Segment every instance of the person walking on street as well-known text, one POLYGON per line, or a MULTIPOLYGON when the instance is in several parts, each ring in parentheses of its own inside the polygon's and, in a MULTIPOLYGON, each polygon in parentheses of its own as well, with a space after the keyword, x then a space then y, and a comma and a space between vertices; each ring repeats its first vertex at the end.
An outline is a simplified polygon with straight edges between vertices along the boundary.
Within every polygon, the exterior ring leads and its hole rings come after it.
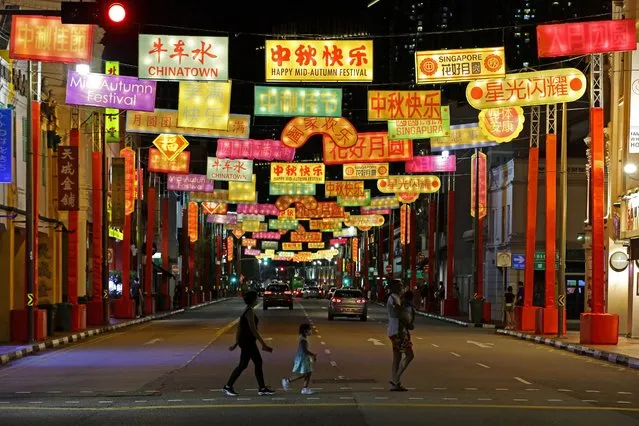
POLYGON ((506 329, 513 329, 515 324, 514 323, 514 306, 515 296, 512 286, 508 286, 507 291, 504 296, 505 308, 506 329))
POLYGON ((401 378, 408 366, 414 358, 413 346, 410 331, 414 329, 415 311, 413 303, 414 295, 412 291, 406 291, 403 297, 403 301, 399 317, 400 322, 399 327, 398 339, 400 343, 400 350, 402 355, 400 363, 397 371, 395 383, 397 385, 392 391, 403 391, 407 390, 401 385, 401 378))
POLYGON ((237 396, 238 394, 233 387, 235 383, 244 370, 248 367, 249 361, 253 362, 255 369, 255 375, 259 386, 258 395, 272 395, 275 393, 265 385, 263 370, 263 361, 256 342, 259 341, 263 351, 272 352, 272 348, 267 345, 257 330, 259 321, 253 309, 258 304, 258 296, 256 291, 248 291, 243 296, 246 308, 240 317, 236 333, 236 338, 235 343, 228 349, 232 351, 239 346, 241 351, 239 364, 231 374, 226 384, 223 389, 224 393, 229 396, 237 396))
POLYGON ((317 355, 310 351, 308 340, 312 333, 311 325, 306 323, 300 325, 299 332, 299 341, 298 350, 294 358, 293 373, 298 374, 298 376, 293 378, 288 377, 282 379, 282 386, 285 391, 288 391, 292 382, 302 379, 304 379, 304 386, 301 391, 301 395, 310 395, 314 393, 309 386, 312 373, 312 363, 316 361, 317 355))
POLYGON ((400 293, 402 289, 402 284, 401 280, 393 280, 388 287, 390 292, 386 304, 388 316, 388 321, 387 334, 392 343, 393 356, 392 361, 391 380, 388 382, 392 385, 391 391, 407 391, 401 384, 399 375, 400 367, 403 355, 403 342, 400 336, 400 315, 402 308, 402 303, 400 297, 400 293))

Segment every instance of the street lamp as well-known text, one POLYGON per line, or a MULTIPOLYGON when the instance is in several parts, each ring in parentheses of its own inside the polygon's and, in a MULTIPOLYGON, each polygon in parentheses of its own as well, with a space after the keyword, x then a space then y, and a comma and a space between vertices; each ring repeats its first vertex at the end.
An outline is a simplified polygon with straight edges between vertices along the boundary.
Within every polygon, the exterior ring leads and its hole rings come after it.
POLYGON ((623 169, 625 174, 633 174, 637 172, 637 165, 633 163, 626 163, 623 169))

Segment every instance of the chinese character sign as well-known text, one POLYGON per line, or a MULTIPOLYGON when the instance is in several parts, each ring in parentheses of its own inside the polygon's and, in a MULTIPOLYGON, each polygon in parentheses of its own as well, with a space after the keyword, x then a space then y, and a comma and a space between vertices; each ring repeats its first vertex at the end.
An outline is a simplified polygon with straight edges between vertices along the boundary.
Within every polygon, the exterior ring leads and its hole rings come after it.
POLYGON ((573 68, 563 68, 536 72, 509 74, 502 79, 480 80, 470 82, 466 89, 466 98, 470 105, 477 109, 484 109, 511 106, 522 106, 545 105, 575 101, 581 98, 586 90, 586 78, 582 72, 573 68))
POLYGON ((174 160, 189 144, 187 140, 183 136, 179 135, 167 134, 161 134, 154 139, 153 144, 166 158, 169 162, 174 160))
POLYGON ((236 210, 237 214, 267 215, 278 216, 280 212, 274 204, 238 204, 236 210))
MULTIPOLYGON (((242 181, 229 181, 228 188, 228 201, 233 203, 255 203, 257 198, 256 189, 256 175, 252 174, 250 182, 242 181)), ((251 161, 249 160, 243 160, 246 161, 251 161)))
POLYGON ((166 157, 158 150, 154 148, 149 148, 148 172, 167 173, 172 173, 185 174, 189 172, 190 162, 190 152, 186 151, 182 151, 173 161, 168 161, 166 157))
POLYGON ((324 137, 323 146, 324 164, 365 163, 392 162, 410 160, 413 156, 413 147, 412 140, 407 139, 403 140, 388 140, 388 132, 367 132, 358 134, 358 140, 356 145, 350 148, 343 148, 336 145, 331 138, 324 137))
POLYGON ((435 137, 442 137, 450 135, 450 115, 448 106, 441 106, 441 118, 413 120, 388 120, 388 132, 390 140, 407 139, 415 140, 416 139, 425 139, 435 137))
POLYGON ((636 31, 634 19, 597 21, 542 25, 537 25, 537 34, 538 56, 542 58, 584 55, 628 51, 634 51, 636 47, 636 31))
POLYGON ((371 180, 386 177, 389 175, 389 163, 354 163, 352 164, 343 164, 343 179, 347 180, 362 179, 371 180))
POLYGON ((229 200, 229 191, 227 190, 217 189, 212 192, 208 193, 202 192, 194 192, 190 193, 190 200, 194 201, 203 202, 218 203, 222 202, 223 206, 218 206, 215 204, 208 205, 212 208, 218 208, 223 210, 217 210, 213 213, 222 214, 226 214, 227 206, 225 202, 229 200))
POLYGON ((244 139, 218 139, 216 155, 219 158, 226 158, 235 159, 244 158, 253 160, 282 161, 293 161, 295 156, 296 149, 285 146, 281 141, 269 139, 264 140, 244 139))
POLYGON ((283 244, 282 242, 282 247, 283 251, 301 251, 302 249, 302 243, 300 242, 289 242, 291 243, 284 242, 283 244))
POLYGON ((192 201, 188 203, 188 208, 187 212, 188 218, 188 233, 190 242, 195 242, 198 240, 199 232, 198 226, 199 218, 199 208, 198 203, 192 201))
MULTIPOLYGON (((254 232, 252 233, 252 237, 256 239, 276 240, 280 240, 281 236, 280 232, 269 232, 262 231, 258 232, 254 232)), ((276 241, 271 241, 271 243, 274 243, 274 248, 272 247, 265 247, 266 242, 262 242, 262 247, 263 249, 270 248, 277 249, 278 242, 276 241)))
POLYGON ((337 196, 337 205, 345 207, 351 207, 366 206, 370 205, 371 199, 371 190, 365 189, 362 195, 354 196, 337 196))
POLYGON ((134 202, 136 194, 135 182, 136 178, 135 159, 135 153, 132 148, 128 147, 120 150, 120 157, 124 158, 125 174, 125 214, 129 215, 133 213, 135 208, 134 202))
POLYGON ((305 183, 320 184, 325 182, 325 166, 321 163, 271 163, 270 183, 305 183))
MULTIPOLYGON (((228 204, 222 202, 210 201, 202 201, 201 204, 204 214, 213 214, 226 215, 228 211, 228 204)), ((193 194, 191 194, 191 199, 193 199, 193 194)))
POLYGON ((78 147, 74 146, 58 146, 58 153, 57 161, 58 171, 58 211, 75 211, 79 210, 79 166, 78 147))
MULTIPOLYGON (((105 118, 104 123, 105 127, 104 131, 105 137, 107 143, 120 143, 120 117, 119 110, 111 108, 105 108, 105 118)), ((105 61, 105 73, 112 75, 119 75, 119 61, 105 61)))
POLYGON ((220 80, 224 81, 228 80, 228 37, 177 36, 171 35, 162 35, 140 34, 138 46, 138 76, 141 78, 157 80, 192 80, 203 81, 220 80))
MULTIPOLYGON (((314 209, 318 207, 318 202, 314 196, 304 195, 284 195, 277 198, 275 203, 276 207, 281 211, 287 210, 292 204, 301 205, 310 209, 314 209)), ((297 210, 296 215, 297 217, 297 210)))
POLYGON ((440 189, 441 185, 440 179, 434 175, 419 175, 411 176, 408 175, 404 176, 391 176, 387 178, 378 180, 377 186, 381 193, 410 193, 414 194, 419 193, 435 193, 440 189))
POLYGON ((250 130, 250 115, 229 114, 228 129, 223 130, 215 129, 201 129, 190 127, 178 127, 178 110, 155 109, 153 112, 127 112, 126 121, 126 131, 130 133, 146 133, 155 134, 159 133, 172 134, 180 134, 184 136, 194 136, 208 138, 227 138, 248 139, 250 130))
POLYGON ((112 158, 111 171, 111 225, 115 227, 120 228, 124 226, 126 202, 125 167, 125 158, 120 157, 112 158))
POLYGON ((283 220, 295 220, 296 218, 295 208, 293 207, 292 207, 278 213, 278 219, 283 220))
POLYGON ((11 59, 28 60, 68 64, 81 63, 88 63, 92 62, 93 36, 93 25, 62 24, 60 17, 33 16, 23 15, 13 15, 9 50, 11 59))
POLYGON ((281 134, 281 139, 284 144, 292 148, 298 148, 305 144, 311 136, 320 134, 331 139, 336 145, 345 148, 354 146, 357 142, 357 131, 351 122, 342 117, 336 118, 314 117, 296 117, 288 122, 281 134))
POLYGON ((415 53, 416 84, 428 84, 450 82, 468 81, 482 78, 503 77, 506 72, 504 50, 503 46, 495 48, 459 49, 432 51, 419 51, 415 53))
POLYGON ((257 240, 253 238, 242 238, 241 243, 242 247, 257 247, 257 240))
POLYGON ((291 242, 300 242, 298 243, 307 242, 322 242, 322 232, 307 232, 291 231, 290 238, 291 242))
POLYGON ((12 183, 13 179, 13 152, 12 148, 13 144, 12 129, 13 118, 12 109, 0 109, 0 183, 12 183))
POLYGON ((324 249, 325 245, 325 243, 323 242, 308 242, 307 245, 308 249, 324 249))
POLYGON ((481 110, 479 114, 479 126, 483 134, 490 139, 499 142, 509 142, 518 137, 523 129, 525 119, 522 107, 505 107, 503 108, 494 108, 481 110))
POLYGON ((368 90, 368 121, 381 121, 405 119, 421 120, 422 119, 441 119, 441 92, 437 90, 419 91, 368 90))
POLYGON ((222 159, 215 157, 207 157, 207 178, 211 180, 230 181, 247 182, 251 182, 253 171, 253 161, 240 159, 233 160, 229 159, 222 159))
POLYGON ((405 167, 406 173, 429 173, 456 172, 456 155, 450 155, 446 156, 442 155, 429 155, 427 156, 416 156, 411 160, 406 162, 405 167))
POLYGON ((265 48, 266 54, 266 82, 294 81, 317 82, 346 82, 350 81, 373 82, 373 40, 267 40, 265 48))
POLYGON ((451 126, 450 136, 438 138, 431 138, 431 152, 437 152, 484 147, 497 145, 496 141, 488 139, 481 130, 478 123, 468 123, 470 124, 456 125, 451 126))
POLYGON ((82 74, 69 70, 66 88, 66 104, 71 105, 79 105, 139 111, 153 111, 155 107, 156 89, 156 81, 139 80, 133 77, 99 74, 94 73, 82 74))
POLYGON ((255 86, 254 95, 254 116, 280 116, 284 117, 299 116, 324 117, 342 117, 342 89, 298 87, 277 87, 255 86))
MULTIPOLYGON (((279 248, 279 242, 277 241, 261 241, 261 246, 262 250, 265 250, 269 249, 274 250, 278 250, 279 248)), ((279 238, 279 233, 277 233, 278 235, 278 240, 279 238)))
POLYGON ((232 236, 228 236, 230 237, 227 237, 227 248, 226 252, 227 256, 227 259, 230 263, 234 258, 234 240, 232 236))
POLYGON ((303 220, 308 219, 324 218, 329 219, 331 218, 336 219, 343 219, 345 216, 345 212, 343 207, 338 205, 336 202, 319 202, 313 207, 306 207, 299 203, 296 206, 296 213, 297 219, 303 220))
POLYGON ((332 232, 341 230, 343 219, 311 219, 309 222, 309 229, 311 230, 327 232, 332 232))
POLYGON ((325 197, 356 197, 365 195, 364 190, 364 181, 325 181, 325 197))
POLYGON ((228 124, 230 112, 231 86, 231 82, 200 82, 182 81, 179 83, 178 110, 178 126, 181 127, 222 130, 228 131, 228 124))
POLYGON ((213 192, 214 188, 214 181, 207 179, 207 175, 191 174, 169 174, 167 177, 167 189, 174 191, 197 192, 213 192))
POLYGON ((366 227, 370 227, 381 226, 385 223, 385 219, 383 215, 368 214, 370 215, 352 215, 347 218, 344 223, 346 225, 344 226, 361 228, 366 227))
POLYGON ((487 212, 487 172, 486 167, 487 165, 486 154, 479 152, 479 169, 477 172, 477 154, 473 154, 471 157, 471 204, 470 208, 471 216, 475 217, 476 208, 479 207, 479 217, 480 219, 486 216, 487 212), (476 193, 479 192, 479 203, 476 202, 476 193), (477 192, 477 176, 479 179, 479 189, 477 192))
POLYGON ((299 227, 299 222, 294 219, 269 219, 268 226, 269 230, 295 230, 299 227))

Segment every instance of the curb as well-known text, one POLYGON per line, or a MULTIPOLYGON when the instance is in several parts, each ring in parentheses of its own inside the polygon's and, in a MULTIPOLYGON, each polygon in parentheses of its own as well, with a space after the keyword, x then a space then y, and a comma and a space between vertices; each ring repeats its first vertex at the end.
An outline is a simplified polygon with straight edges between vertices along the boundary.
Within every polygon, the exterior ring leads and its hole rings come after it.
POLYGON ((510 330, 499 329, 495 332, 502 335, 514 337, 519 339, 549 346, 577 354, 635 369, 639 369, 639 358, 635 358, 617 353, 597 350, 587 346, 576 344, 567 343, 556 339, 548 338, 510 330))
MULTIPOLYGON (((484 324, 486 323, 477 324, 463 321, 439 315, 429 313, 418 310, 414 310, 416 314, 424 317, 436 320, 451 323, 463 327, 472 328, 476 328, 495 329, 497 325, 493 324, 484 324)), ((384 303, 377 302, 373 302, 380 306, 385 307, 384 303)))
POLYGON ((154 321, 172 316, 192 310, 201 308, 232 299, 230 298, 222 298, 216 300, 164 313, 149 316, 113 325, 110 325, 95 329, 79 332, 62 338, 50 339, 43 342, 37 343, 19 350, 0 355, 0 366, 5 365, 12 361, 18 360, 28 356, 67 344, 76 342, 84 339, 138 324, 154 321))

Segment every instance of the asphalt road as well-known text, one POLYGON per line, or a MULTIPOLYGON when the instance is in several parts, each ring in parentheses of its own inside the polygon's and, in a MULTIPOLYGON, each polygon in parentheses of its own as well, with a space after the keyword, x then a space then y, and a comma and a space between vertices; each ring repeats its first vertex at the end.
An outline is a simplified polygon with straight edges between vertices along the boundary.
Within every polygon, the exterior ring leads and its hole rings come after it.
POLYGON ((487 424, 548 425, 578 422, 580 426, 610 424, 618 426, 639 424, 639 372, 629 369, 515 339, 498 336, 489 330, 467 329, 419 317, 413 334, 416 357, 402 380, 410 392, 400 393, 389 392, 390 346, 385 333, 385 310, 372 304, 369 308, 369 321, 327 319, 326 301, 297 301, 294 310, 280 309, 258 310, 261 332, 274 348, 273 354, 263 354, 267 383, 278 390, 276 395, 259 397, 251 366, 235 385, 241 396, 234 398, 224 396, 220 391, 240 355, 227 349, 233 340, 234 321, 244 307, 238 299, 102 336, 64 348, 30 357, 0 368, 0 425, 28 424, 105 425, 163 425, 191 423, 241 425, 269 424, 286 425, 360 425, 487 424), (285 393, 280 387, 280 379, 289 373, 297 343, 297 328, 301 322, 311 322, 315 327, 310 346, 319 356, 315 368, 312 396, 300 395, 298 386, 285 393))

